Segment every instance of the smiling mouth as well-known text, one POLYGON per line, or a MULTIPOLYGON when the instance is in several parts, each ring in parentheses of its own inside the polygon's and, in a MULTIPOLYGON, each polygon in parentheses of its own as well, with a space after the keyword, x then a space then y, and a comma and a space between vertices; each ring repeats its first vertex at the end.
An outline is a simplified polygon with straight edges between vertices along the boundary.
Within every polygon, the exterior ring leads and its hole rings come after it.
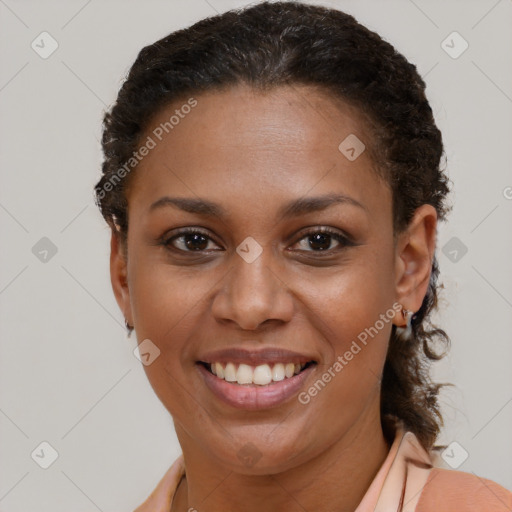
POLYGON ((227 382, 244 386, 266 386, 292 378, 316 363, 313 360, 305 363, 286 363, 264 364, 256 366, 241 363, 239 364, 231 362, 225 363, 216 362, 210 363, 200 361, 199 363, 208 371, 219 379, 227 382))

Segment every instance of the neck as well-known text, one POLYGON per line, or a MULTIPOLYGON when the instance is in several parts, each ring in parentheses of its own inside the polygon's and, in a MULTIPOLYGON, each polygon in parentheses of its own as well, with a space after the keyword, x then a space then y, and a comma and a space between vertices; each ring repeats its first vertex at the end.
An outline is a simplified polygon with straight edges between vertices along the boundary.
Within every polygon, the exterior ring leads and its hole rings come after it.
POLYGON ((210 460, 205 460, 204 452, 193 448, 187 451, 185 447, 193 447, 194 443, 181 443, 186 463, 186 478, 182 479, 173 501, 172 512, 206 509, 210 512, 219 512, 227 510, 243 510, 247 512, 261 512, 261 510, 271 510, 275 512, 303 512, 304 510, 350 512, 356 509, 389 452, 389 447, 382 430, 379 413, 367 418, 362 418, 342 437, 318 456, 301 465, 284 472, 271 475, 248 475, 240 474, 213 466, 210 460))

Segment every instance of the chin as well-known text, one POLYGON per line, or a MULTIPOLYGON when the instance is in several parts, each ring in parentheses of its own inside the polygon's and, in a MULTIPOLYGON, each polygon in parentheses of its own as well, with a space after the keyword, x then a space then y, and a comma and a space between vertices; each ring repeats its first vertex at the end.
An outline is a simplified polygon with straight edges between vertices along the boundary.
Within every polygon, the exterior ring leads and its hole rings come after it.
MULTIPOLYGON (((282 437, 275 434, 276 425, 271 425, 262 433, 263 428, 259 428, 261 435, 254 434, 250 435, 241 435, 239 430, 231 436, 224 437, 224 449, 219 449, 219 443, 210 440, 203 443, 210 447, 212 457, 219 461, 219 463, 231 471, 241 474, 250 475, 269 475, 281 473, 305 462, 309 459, 307 447, 302 447, 298 441, 301 437, 304 441, 304 436, 294 436, 290 434, 290 429, 281 425, 282 437)), ((311 452, 311 457, 315 456, 311 452)))

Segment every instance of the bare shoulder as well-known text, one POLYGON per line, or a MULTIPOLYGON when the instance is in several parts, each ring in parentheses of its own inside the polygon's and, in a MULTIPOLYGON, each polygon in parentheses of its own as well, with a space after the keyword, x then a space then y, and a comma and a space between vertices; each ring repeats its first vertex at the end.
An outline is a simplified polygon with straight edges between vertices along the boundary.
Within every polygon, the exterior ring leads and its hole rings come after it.
POLYGON ((458 512, 510 512, 512 508, 512 492, 495 482, 470 473, 440 468, 433 468, 424 487, 415 512, 432 512, 456 510, 458 512))

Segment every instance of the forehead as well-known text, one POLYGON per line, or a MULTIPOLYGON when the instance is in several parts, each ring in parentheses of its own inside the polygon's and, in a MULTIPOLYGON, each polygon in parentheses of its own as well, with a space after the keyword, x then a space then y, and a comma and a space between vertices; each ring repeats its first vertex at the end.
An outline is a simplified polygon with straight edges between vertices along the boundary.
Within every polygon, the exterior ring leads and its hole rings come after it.
POLYGON ((378 193, 384 186, 373 169, 374 163, 366 148, 355 160, 347 158, 346 146, 357 144, 356 151, 369 146, 370 138, 361 114, 357 109, 313 87, 296 85, 279 87, 266 92, 259 92, 243 84, 222 91, 202 93, 177 101, 161 109, 150 121, 141 141, 151 140, 152 148, 137 166, 128 196, 130 207, 134 201, 143 204, 156 199, 164 192, 189 196, 211 196, 225 199, 229 196, 253 198, 260 192, 265 191, 267 197, 295 197, 311 193, 332 192, 334 187, 364 202, 364 196, 378 193))

